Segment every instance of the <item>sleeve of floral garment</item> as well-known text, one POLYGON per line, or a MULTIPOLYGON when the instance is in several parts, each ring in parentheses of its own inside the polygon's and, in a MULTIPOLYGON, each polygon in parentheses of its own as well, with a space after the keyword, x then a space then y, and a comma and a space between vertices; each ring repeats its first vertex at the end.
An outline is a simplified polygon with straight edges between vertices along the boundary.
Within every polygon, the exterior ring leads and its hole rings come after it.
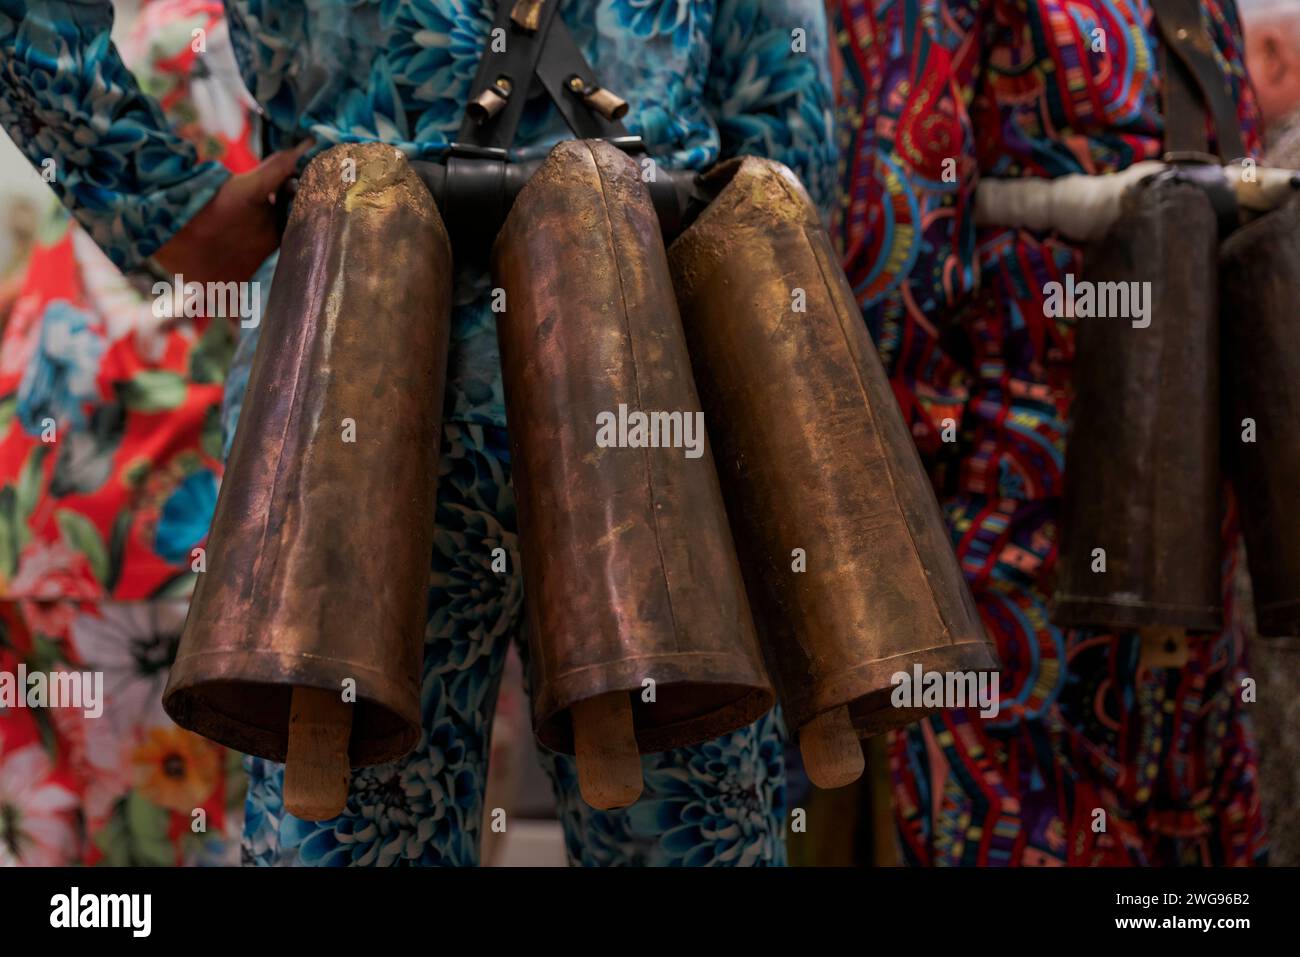
POLYGON ((833 102, 828 55, 827 19, 821 0, 720 0, 715 11, 707 100, 719 130, 722 158, 743 154, 761 155, 780 161, 797 173, 827 220, 835 192, 836 151, 833 128, 833 102))
POLYGON ((216 162, 199 163, 194 148, 171 131, 158 104, 140 90, 110 39, 114 13, 109 0, 0 0, 0 124, 91 236, 120 269, 134 268, 175 234, 214 194, 229 174, 216 162))

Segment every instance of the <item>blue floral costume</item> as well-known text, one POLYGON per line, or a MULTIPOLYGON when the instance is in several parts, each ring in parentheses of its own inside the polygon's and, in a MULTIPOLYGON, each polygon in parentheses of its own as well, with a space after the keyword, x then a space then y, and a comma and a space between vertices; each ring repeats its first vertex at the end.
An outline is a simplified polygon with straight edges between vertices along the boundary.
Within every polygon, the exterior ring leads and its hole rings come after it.
MULTIPOLYGON (((356 772, 344 815, 327 822, 300 822, 282 810, 280 766, 251 759, 244 859, 257 864, 473 864, 478 856, 488 736, 507 643, 518 636, 522 590, 518 576, 491 571, 491 550, 503 546, 519 568, 497 344, 485 273, 466 269, 457 275, 422 690, 424 732, 417 748, 401 762, 356 772)), ((626 125, 669 168, 703 168, 726 156, 749 152, 781 160, 796 172, 825 211, 833 192, 836 166, 825 17, 820 0, 563 0, 560 13, 603 84, 630 102, 626 125)), ((0 121, 34 164, 57 157, 56 192, 121 268, 136 268, 209 200, 228 174, 213 164, 197 164, 193 150, 169 132, 156 104, 139 91, 108 40, 113 15, 107 0, 0 0, 0 121)), ((278 149, 311 135, 320 149, 341 142, 384 141, 419 159, 440 159, 454 139, 493 13, 489 0, 227 0, 230 30, 245 82, 266 114, 270 144, 278 149)), ((581 802, 571 759, 544 754, 559 799, 571 861, 587 864, 783 864, 784 774, 780 717, 774 712, 747 728, 698 746, 645 757, 643 798, 624 812, 596 812, 581 802)), ((539 156, 569 134, 553 107, 539 100, 526 110, 516 140, 522 156, 539 156)), ((236 423, 258 334, 245 329, 227 385, 225 417, 227 444, 236 423)), ((259 272, 264 296, 275 266, 272 259, 259 272)))

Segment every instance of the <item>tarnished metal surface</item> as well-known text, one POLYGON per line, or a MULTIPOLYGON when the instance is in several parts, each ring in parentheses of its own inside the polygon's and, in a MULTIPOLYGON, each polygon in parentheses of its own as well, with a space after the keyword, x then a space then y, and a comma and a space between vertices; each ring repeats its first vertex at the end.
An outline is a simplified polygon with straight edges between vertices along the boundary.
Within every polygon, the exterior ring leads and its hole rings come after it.
POLYGON ((1238 499, 1259 634, 1267 636, 1300 636, 1300 322, 1300 201, 1294 200, 1232 234, 1220 250, 1220 285, 1226 409, 1224 440, 1238 499))
POLYGON ((440 415, 448 344, 451 268, 449 244, 430 194, 395 150, 379 144, 337 146, 314 160, 302 179, 287 228, 241 417, 216 509, 205 572, 201 576, 163 703, 177 723, 240 751, 283 761, 291 692, 296 685, 338 691, 345 679, 356 679, 357 700, 349 756, 354 767, 394 760, 414 746, 419 734, 418 684, 433 526, 440 415), (354 442, 345 441, 348 419, 354 424, 354 442))
POLYGON ((1219 390, 1216 221, 1209 200, 1197 186, 1159 178, 1130 192, 1122 215, 1102 242, 1084 251, 1084 282, 1150 282, 1150 326, 1136 329, 1128 316, 1077 319, 1072 416, 1066 463, 1067 480, 1062 515, 1062 544, 1052 616, 1062 626, 1116 628, 1168 625, 1211 630, 1221 625, 1220 562, 1219 390), (1104 549, 1105 571, 1094 571, 1095 549, 1104 549))
POLYGON ((792 729, 833 708, 848 705, 860 735, 916 720, 924 711, 891 707, 892 675, 918 664, 928 671, 992 671, 997 663, 959 568, 930 485, 834 251, 809 199, 790 170, 768 160, 749 158, 722 166, 709 175, 718 196, 668 252, 683 322, 755 618, 792 729), (798 554, 806 556, 806 571, 795 568, 798 554))
POLYGON ((572 753, 570 707, 610 691, 632 691, 638 747, 648 752, 695 743, 743 726, 765 712, 774 700, 758 647, 711 456, 687 458, 682 448, 601 447, 597 443, 597 417, 625 405, 632 411, 695 413, 699 408, 658 225, 635 161, 606 142, 561 142, 521 192, 493 249, 495 283, 506 291, 506 308, 498 327, 511 438, 531 651, 534 727, 544 745, 572 753), (644 679, 655 681, 655 703, 641 700, 644 679))

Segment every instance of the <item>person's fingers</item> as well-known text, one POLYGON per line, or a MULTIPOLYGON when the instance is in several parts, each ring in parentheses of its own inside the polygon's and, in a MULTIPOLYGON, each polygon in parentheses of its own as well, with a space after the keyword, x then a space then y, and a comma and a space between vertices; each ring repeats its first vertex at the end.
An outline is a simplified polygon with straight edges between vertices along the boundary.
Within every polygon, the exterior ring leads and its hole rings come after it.
POLYGON ((252 170, 228 179, 209 203, 201 209, 165 244, 155 252, 154 258, 166 271, 184 274, 200 281, 209 278, 220 281, 247 279, 280 242, 271 197, 295 171, 297 161, 314 143, 310 138, 291 149, 274 152, 252 170))
POLYGON ((290 149, 278 151, 269 155, 256 167, 247 174, 250 180, 250 191, 253 195, 262 196, 274 193, 286 179, 292 175, 301 156, 315 143, 309 139, 290 149))

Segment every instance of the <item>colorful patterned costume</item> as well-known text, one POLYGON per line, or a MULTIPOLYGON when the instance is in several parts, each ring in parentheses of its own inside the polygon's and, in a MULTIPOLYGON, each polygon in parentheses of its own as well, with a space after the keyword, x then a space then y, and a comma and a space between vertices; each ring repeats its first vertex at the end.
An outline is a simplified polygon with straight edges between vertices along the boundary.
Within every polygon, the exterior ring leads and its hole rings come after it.
MULTIPOLYGON (((463 269, 457 278, 423 684, 424 734, 415 751, 399 763, 356 773, 346 813, 328 822, 304 823, 283 814, 278 766, 252 760, 245 841, 246 859, 267 864, 460 864, 477 862, 488 733, 506 645, 517 633, 520 581, 491 571, 491 548, 500 544, 515 553, 513 507, 497 344, 486 273, 463 269)), ((834 186, 834 149, 824 10, 817 0, 565 0, 560 12, 601 81, 632 104, 625 125, 645 140, 654 158, 671 167, 703 167, 726 155, 755 152, 791 165, 825 207, 834 186)), ((313 135, 320 149, 337 142, 381 140, 423 159, 439 159, 456 133, 494 8, 483 0, 229 0, 231 31, 246 83, 267 114, 274 148, 313 135)), ((6 85, 0 120, 33 162, 58 154, 70 169, 54 187, 119 265, 130 269, 160 246, 211 197, 227 175, 218 166, 195 165, 193 153, 166 132, 149 100, 140 97, 102 42, 108 23, 102 6, 44 0, 0 0, 0 45, 6 85), (72 144, 72 134, 109 107, 116 113, 109 135, 72 144), (77 67, 54 77, 50 67, 55 46, 77 67)), ((597 813, 580 804, 571 760, 550 758, 572 860, 584 863, 776 864, 784 861, 784 779, 779 716, 774 714, 717 741, 645 758, 646 791, 627 812, 597 813)), ((550 105, 526 110, 516 140, 523 156, 540 156, 568 132, 550 105)), ((227 385, 226 434, 233 434, 258 333, 249 329, 240 342, 227 385)), ((256 276, 267 293, 275 258, 256 276)))
MULTIPOLYGON (((150 285, 127 280, 60 207, 43 229, 0 347, 0 669, 12 675, 20 662, 31 672, 95 670, 104 674, 103 716, 86 718, 80 709, 23 707, 0 712, 0 864, 160 864, 235 861, 243 777, 236 756, 172 724, 159 703, 193 588, 192 551, 205 541, 222 469, 219 408, 235 335, 228 319, 157 317, 150 285)), ((197 145, 200 155, 238 172, 252 167, 250 103, 238 80, 220 3, 213 0, 156 0, 142 10, 124 53, 143 67, 136 76, 157 98, 177 134, 197 145), (194 29, 206 31, 202 60, 194 48, 194 29)))
MULTIPOLYGON (((1241 628, 1191 640, 1191 661, 1182 669, 1139 669, 1137 635, 1061 631, 1047 621, 1057 540, 1073 344, 1073 320, 1044 318, 1043 285, 1080 269, 1080 251, 1050 236, 974 227, 972 197, 979 178, 1101 173, 1162 154, 1157 44, 1144 0, 840 0, 842 171, 846 193, 840 223, 847 269, 922 454, 930 466, 967 580, 1003 662, 1001 715, 987 721, 964 709, 945 713, 893 736, 891 754, 895 804, 905 858, 912 863, 960 865, 1251 863, 1265 854, 1252 745, 1237 692, 1244 669, 1241 628), (942 441, 946 419, 956 425, 956 442, 942 441)), ((1242 65, 1239 29, 1233 4, 1204 0, 1213 44, 1232 79, 1248 149, 1257 149, 1255 109, 1242 65)), ((1235 531, 1231 514, 1225 520, 1225 592, 1230 592, 1235 531)))

